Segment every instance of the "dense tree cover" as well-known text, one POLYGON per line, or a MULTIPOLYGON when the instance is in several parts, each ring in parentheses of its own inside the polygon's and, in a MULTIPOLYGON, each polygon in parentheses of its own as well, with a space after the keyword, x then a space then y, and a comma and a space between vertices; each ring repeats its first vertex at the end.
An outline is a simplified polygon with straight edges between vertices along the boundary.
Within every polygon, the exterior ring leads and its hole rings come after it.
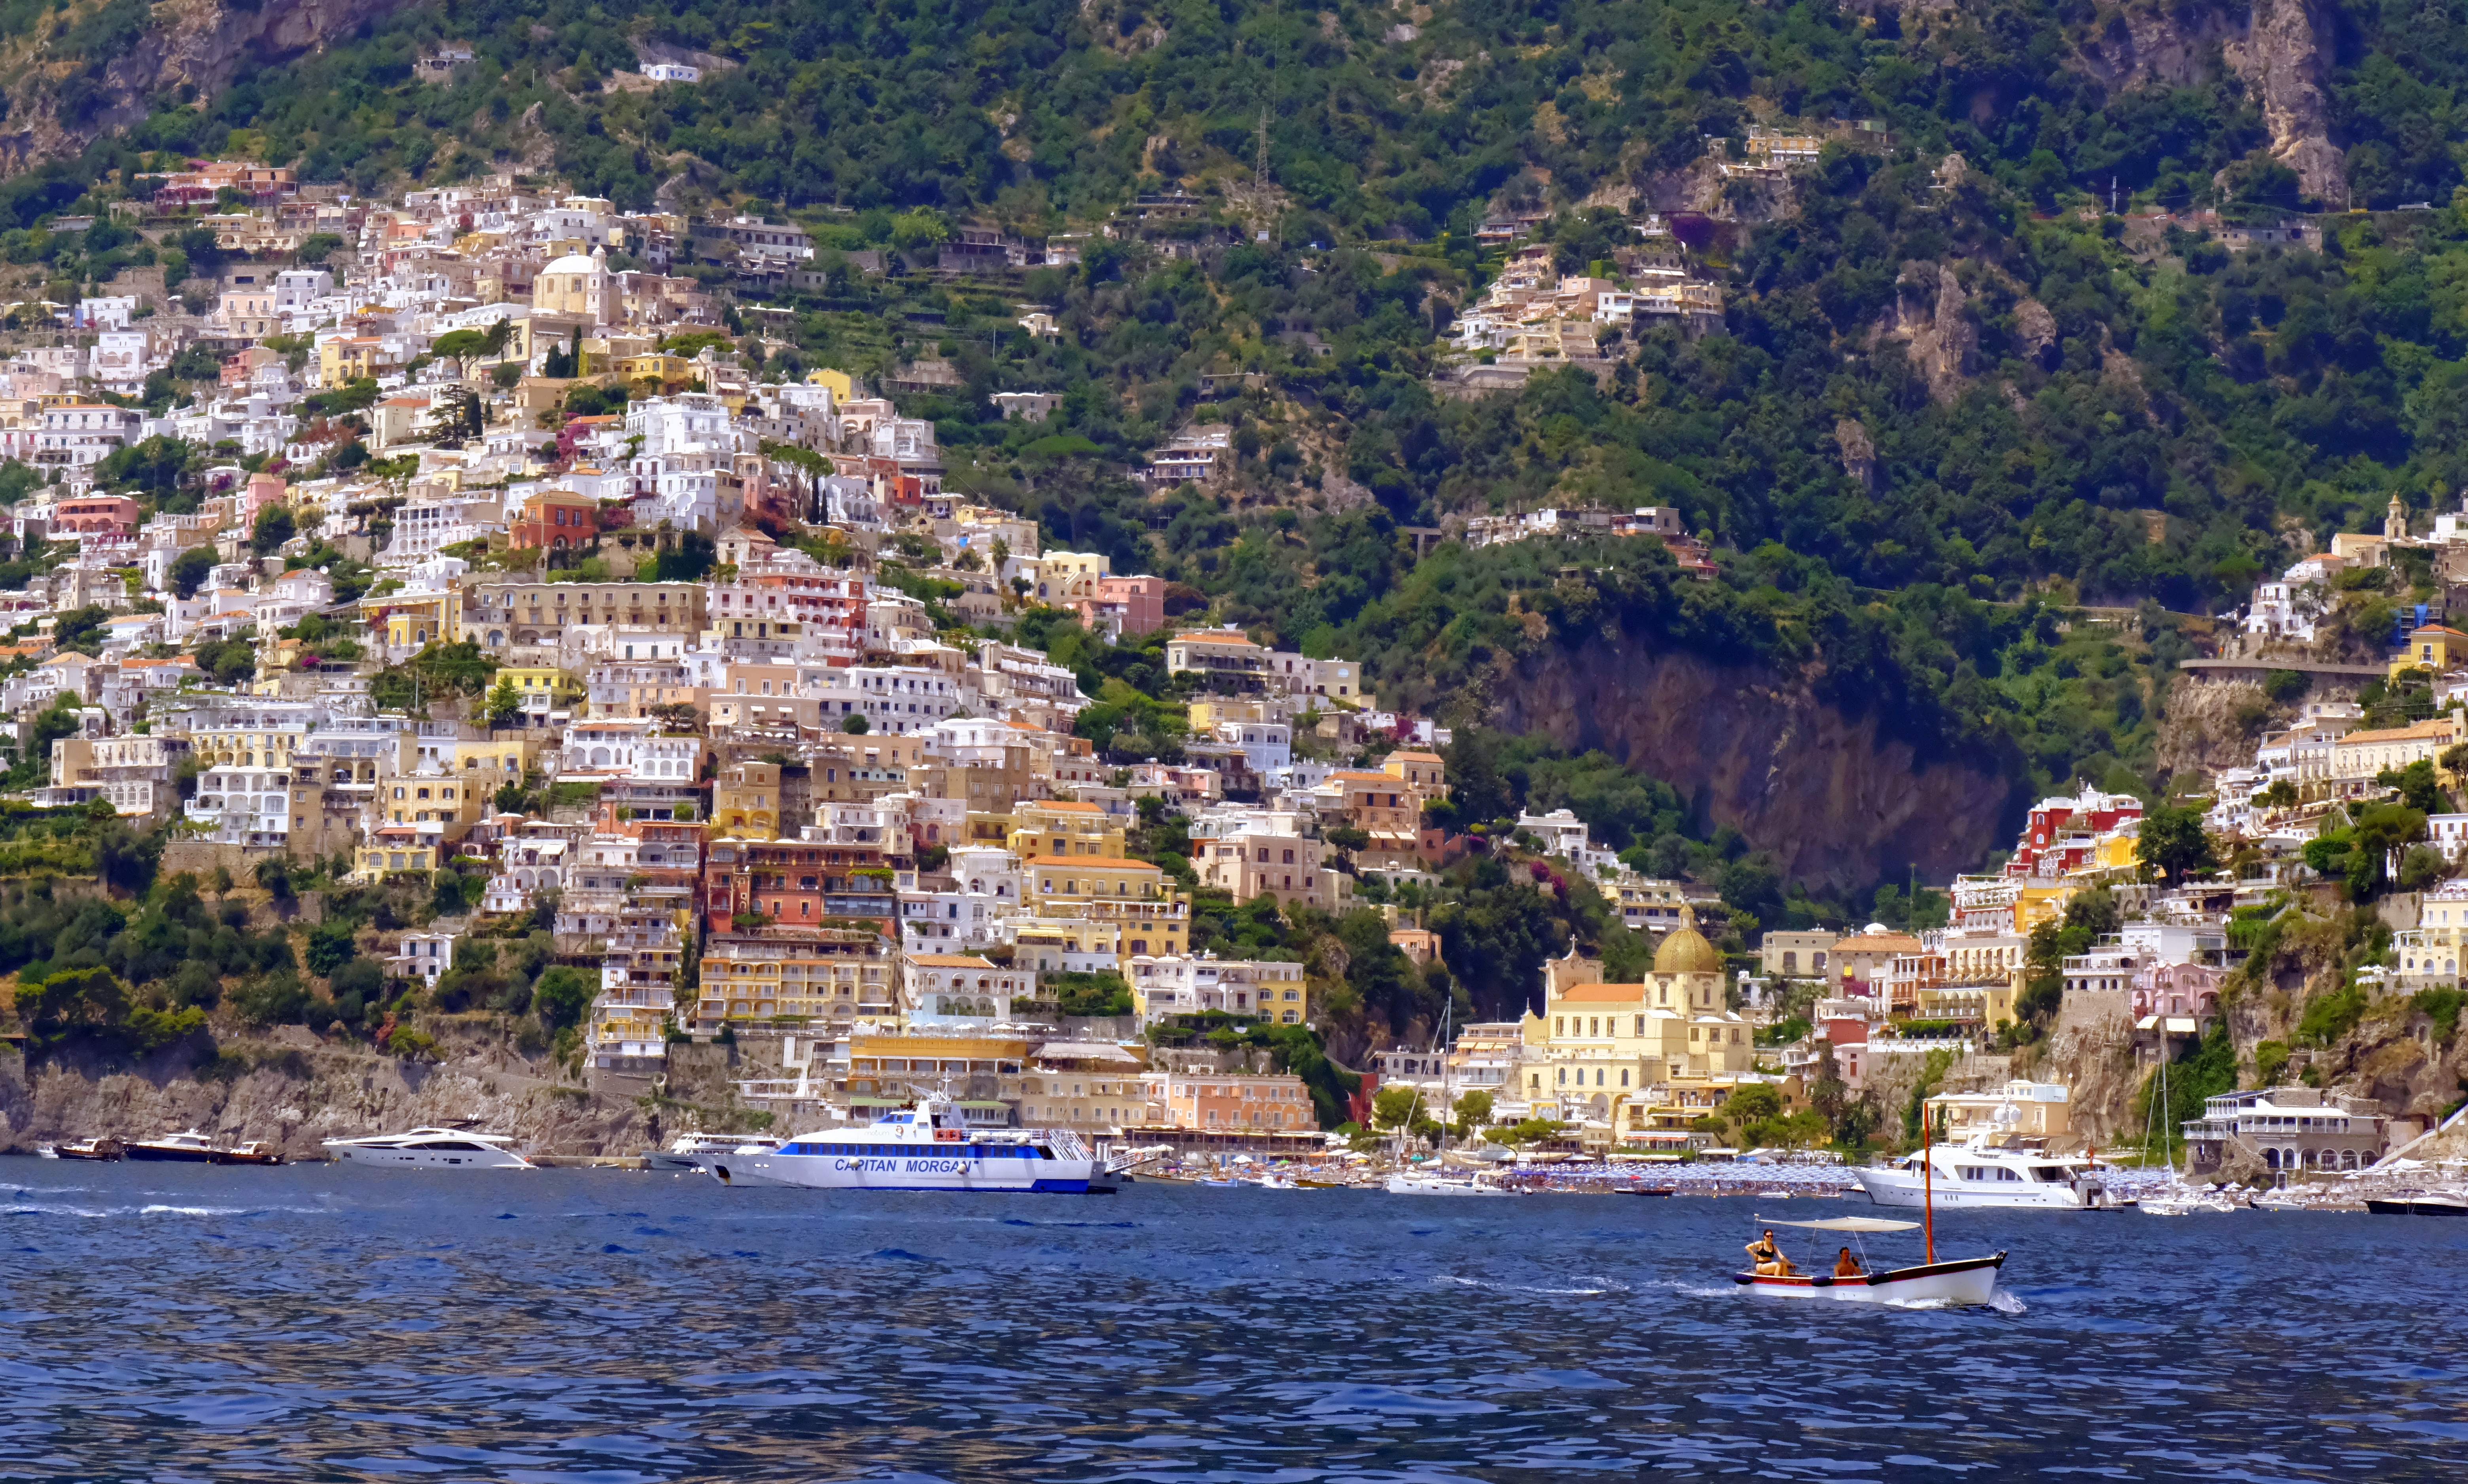
MULTIPOLYGON (((166 109, 52 176, 20 178, 22 219, 110 168, 134 187, 130 149, 215 150, 229 133, 320 180, 452 179, 541 133, 577 185, 643 206, 658 182, 685 175, 742 203, 816 212, 831 291, 809 299, 774 375, 825 361, 862 371, 930 351, 963 373, 960 394, 920 400, 949 446, 977 450, 954 481, 1037 513, 1057 540, 1131 559, 1159 538, 1213 591, 1284 578, 1233 514, 1195 492, 1157 505, 1108 470, 1193 414, 1197 374, 1227 363, 1273 372, 1278 397, 1226 409, 1242 464, 1273 487, 1347 480, 1401 523, 1542 497, 1670 504, 1726 547, 1812 553, 1863 587, 1931 583, 1991 598, 2056 581, 2090 598, 2197 607, 2230 600, 2281 558, 2279 517, 2334 530, 2468 480, 2457 257, 2468 244, 2457 209, 2334 222, 2322 250, 2228 255, 2211 241, 2121 236, 2119 220, 2038 216, 2115 185, 2146 202, 2230 205, 2289 205, 2249 91, 2230 79, 2114 93, 2067 61, 2093 18, 2060 7, 2005 4, 1911 19, 1724 1, 1451 7, 1398 40, 1390 9, 1348 3, 1311 17, 1259 5, 1026 2, 979 9, 583 5, 568 0, 491 0, 403 13, 323 54, 248 74, 218 99, 166 109), (1892 149, 1834 148, 1793 187, 1794 210, 1700 241, 1700 263, 1728 281, 1728 323, 1709 337, 1643 333, 1611 384, 1546 377, 1520 396, 1465 403, 1431 395, 1431 333, 1492 269, 1465 233, 1497 205, 1569 200, 1736 148, 1755 103, 1814 119, 1873 117, 1893 129, 1892 149), (1032 272, 1023 286, 1064 331, 1049 345, 1012 325, 1014 295, 862 280, 836 260, 841 246, 928 247, 964 215, 1039 230, 1085 222, 1171 179, 1241 186, 1265 109, 1270 171, 1291 204, 1272 238, 1165 262, 1132 241, 1096 241, 1080 267, 1032 272), (606 89, 641 39, 702 48, 728 62, 693 86, 606 89), (1881 323, 1953 310, 1939 267, 1959 286, 1962 365, 1936 369, 1881 323), (446 37, 472 41, 482 61, 441 87, 411 81, 411 59, 446 37), (984 396, 1022 386, 1064 394, 1054 422, 1003 423, 984 396), (1835 426, 1857 421, 1876 451, 1873 486, 1844 469, 1835 426), (1959 189, 1938 190, 1930 169, 1950 148, 1973 167, 1959 189), (1377 257, 1360 246, 1439 237, 1438 245, 1377 257)), ((2437 146, 2462 69, 2422 40, 2458 16, 2350 8, 2336 117, 2364 201, 2446 200, 2459 169, 2437 146)), ((1310 543, 1319 606, 1342 614, 1394 581, 1356 539, 1310 543)), ((1602 258, 1626 228, 1569 213, 1546 229, 1571 270, 1602 258)))
MULTIPOLYGON (((1271 171, 1323 238, 1337 227, 1425 237, 1471 220, 1493 196, 1533 197, 1545 181, 1573 199, 1638 171, 1670 170, 1740 141, 1759 106, 1815 118, 1876 118, 1921 148, 1962 151, 2007 188, 2042 205, 2109 186, 2173 204, 2209 197, 2223 170, 2231 197, 2274 205, 2295 197, 2287 172, 2249 158, 2266 136, 2251 92, 2218 70, 2191 85, 2110 90, 2070 59, 2101 21, 2091 8, 2015 2, 1901 18, 1807 3, 1761 8, 1727 0, 1451 5, 1403 32, 1390 6, 1342 0, 1313 13, 1245 0, 1054 0, 858 7, 707 0, 677 8, 620 0, 463 0, 381 21, 323 55, 246 72, 218 99, 159 109, 128 136, 139 148, 211 153, 239 126, 260 131, 266 153, 371 190, 397 174, 457 179, 536 134, 583 187, 640 207, 687 154, 737 189, 788 205, 993 210, 1027 222, 1110 206, 1144 180, 1247 167, 1265 116, 1271 171), (716 53, 726 64, 694 85, 610 89, 609 75, 635 67, 638 39, 716 53), (413 60, 446 38, 470 41, 479 62, 440 86, 413 82, 413 60)), ((2468 23, 2457 6, 2348 6, 2333 102, 2360 204, 2445 197, 2462 176, 2445 139, 2468 77, 2456 44, 2468 23)), ((51 39, 55 54, 86 61, 119 55, 147 18, 142 0, 113 0, 51 39)), ((75 114, 91 83, 63 99, 75 114)))

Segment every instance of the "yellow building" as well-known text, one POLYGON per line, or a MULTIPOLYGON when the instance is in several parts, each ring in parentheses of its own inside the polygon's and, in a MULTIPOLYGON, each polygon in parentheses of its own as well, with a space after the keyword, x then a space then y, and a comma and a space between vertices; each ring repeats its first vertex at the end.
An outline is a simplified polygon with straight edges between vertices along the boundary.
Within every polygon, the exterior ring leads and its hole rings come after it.
POLYGON ((307 720, 233 716, 227 724, 216 724, 190 733, 193 753, 200 766, 282 767, 290 765, 292 753, 306 738, 308 728, 307 720))
POLYGON ((780 765, 763 762, 744 762, 724 770, 715 784, 711 834, 748 840, 773 840, 780 837, 780 765))
POLYGON ((1122 857, 1127 844, 1122 821, 1092 804, 1065 801, 1040 800, 1017 802, 1011 811, 1005 846, 1025 858, 1033 856, 1122 857))
POLYGON ((1079 917, 1114 922, 1122 930, 1118 952, 1126 959, 1138 954, 1171 955, 1183 952, 1188 942, 1188 908, 1160 868, 1143 861, 1105 856, 1058 856, 1039 855, 1024 861, 1023 903, 1039 917, 1079 917))
POLYGON ((757 935, 714 934, 702 958, 697 1020, 707 1027, 729 1021, 791 1019, 810 1024, 827 1023, 843 1034, 860 1020, 887 1030, 902 1023, 890 941, 867 929, 777 926, 757 935))
POLYGON ((664 385, 689 383, 697 374, 696 364, 684 356, 653 352, 618 357, 614 363, 621 381, 629 385, 640 380, 649 380, 664 385))
POLYGON ((497 681, 511 683, 522 696, 526 710, 572 709, 582 705, 587 696, 583 683, 568 672, 555 667, 508 665, 497 671, 497 681))
POLYGON ((1083 963, 1097 959, 1122 960, 1122 924, 1112 919, 1028 916, 1013 920, 1011 927, 1017 965, 1040 972, 1065 971, 1074 962, 1083 963))
POLYGON ((851 1038, 847 1103, 855 1110, 911 1106, 921 1093, 938 1092, 948 1086, 972 1120, 1000 1124, 1009 1118, 1011 1101, 1025 1093, 1023 1071, 1033 1042, 1017 1037, 958 1034, 872 1034, 851 1038))
POLYGON ((1914 1017, 1924 1020, 1951 1020, 1974 1023, 1985 1029, 1993 1029, 2001 1022, 2014 1021, 2020 970, 2007 979, 1919 988, 1914 1017))
POLYGON ((341 388, 353 380, 373 379, 377 376, 383 352, 383 340, 373 336, 333 336, 319 345, 319 370, 321 385, 329 389, 341 388))
POLYGON ((852 400, 854 383, 849 374, 832 369, 818 368, 808 372, 805 379, 808 384, 825 386, 831 390, 834 403, 843 403, 852 400))
POLYGON ((462 594, 458 587, 437 592, 401 592, 363 601, 363 609, 384 615, 386 645, 398 650, 416 650, 433 642, 451 643, 460 631, 462 621, 462 594))
POLYGON ((1615 1109, 1673 1077, 1734 1074, 1752 1070, 1753 1043, 1747 1021, 1727 1007, 1720 954, 1695 927, 1693 909, 1682 907, 1681 921, 1658 946, 1653 970, 1638 984, 1565 983, 1557 972, 1546 977, 1544 1010, 1522 1018, 1526 1053, 1522 1086, 1512 1091, 1537 1107, 1537 1117, 1555 1105, 1559 1115, 1611 1124, 1615 1109))
POLYGON ((2389 659, 2388 675, 2393 678, 2411 668, 2425 668, 2439 675, 2468 660, 2468 634, 2440 625, 2430 625, 2415 629, 2409 634, 2405 645, 2389 659))
POLYGON ((356 877, 364 881, 394 875, 416 873, 425 875, 437 869, 438 835, 417 831, 408 826, 388 824, 375 831, 369 842, 355 850, 356 877))
POLYGON ((2019 889, 2014 905, 2014 931, 2025 939, 2038 925, 2062 918, 2076 888, 2068 886, 2026 886, 2019 889))

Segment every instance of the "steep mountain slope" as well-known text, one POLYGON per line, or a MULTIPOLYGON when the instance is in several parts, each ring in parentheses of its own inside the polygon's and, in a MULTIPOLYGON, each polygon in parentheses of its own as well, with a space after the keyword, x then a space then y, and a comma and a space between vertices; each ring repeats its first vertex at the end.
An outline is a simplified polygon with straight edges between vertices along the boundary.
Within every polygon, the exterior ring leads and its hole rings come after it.
MULTIPOLYGON (((2159 672, 2188 645, 2182 623, 2148 608, 2114 653, 2060 639, 2034 597, 2215 611, 2329 532, 2373 523, 2394 491, 2419 513, 2468 480, 2468 219, 2452 203, 2468 0, 2409 8, 2299 0, 2097 11, 2011 0, 1925 9, 1704 0, 1284 7, 1111 0, 887 6, 477 0, 390 9, 373 0, 271 0, 259 11, 119 1, 50 13, 0 7, 16 159, 44 163, 0 185, 0 227, 110 197, 170 155, 246 152, 364 191, 537 167, 629 206, 732 207, 796 214, 817 232, 830 280, 767 354, 782 375, 827 363, 870 376, 929 354, 960 370, 956 392, 907 400, 936 424, 956 486, 1037 514, 1052 538, 1187 582, 1232 621, 1365 656, 1384 697, 1549 727, 1655 768, 1660 748, 1551 716, 1552 682, 1510 641, 1564 596, 1565 553, 1422 561, 1399 529, 1545 501, 1672 505, 1719 550, 1724 582, 1656 601, 1672 611, 1716 610, 1755 631, 1665 625, 1654 640, 1798 694, 1913 738, 1912 767, 1963 766, 2018 785, 2151 776, 2159 672), (1635 240, 1616 205, 1700 208, 1680 227, 1692 268, 1725 293, 1719 331, 1633 330, 1610 342, 1611 373, 1539 376, 1520 393, 1466 402, 1435 392, 1436 335, 1500 265, 1471 235, 1496 213, 1533 216, 1564 272, 1582 273, 1635 240), (1183 256, 1101 240, 1082 264, 983 291, 851 271, 839 249, 926 247, 966 218, 1036 233, 1093 227, 1136 194, 1177 185, 1251 231, 1183 256), (1152 495, 1120 468, 1199 416, 1233 423, 1236 474, 1225 488, 1152 495), (1775 180, 1742 177, 1750 127, 1827 135, 1822 158, 1775 180), (2352 199, 2375 213, 2318 219, 2303 244, 2230 250, 2236 224, 2352 199), (1060 392, 1056 419, 1034 428, 996 416, 994 390, 1060 392), (649 86, 639 58, 690 53, 712 64, 698 84, 649 86), (442 84, 417 80, 414 61, 453 41, 479 55, 442 84), (1260 371, 1259 392, 1202 407, 1201 374, 1260 371), (1017 332, 1020 298, 1052 308, 1059 343, 1017 332)), ((1812 856, 1829 876, 1878 855, 1937 859, 1887 816, 1812 856)), ((65 285, 111 265, 34 235, 0 236, 0 256, 65 285)))

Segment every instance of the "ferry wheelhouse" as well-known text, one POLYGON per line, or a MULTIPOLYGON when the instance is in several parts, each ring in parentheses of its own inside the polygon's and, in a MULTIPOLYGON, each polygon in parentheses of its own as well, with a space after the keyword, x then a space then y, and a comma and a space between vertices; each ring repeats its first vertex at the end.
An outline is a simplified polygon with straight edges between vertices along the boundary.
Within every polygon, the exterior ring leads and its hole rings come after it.
POLYGON ((773 1150, 748 1146, 727 1153, 695 1154, 696 1163, 724 1184, 876 1190, 1111 1194, 1117 1189, 1118 1174, 1070 1130, 971 1129, 956 1104, 943 1097, 928 1097, 912 1109, 890 1111, 870 1126, 802 1133, 773 1150))

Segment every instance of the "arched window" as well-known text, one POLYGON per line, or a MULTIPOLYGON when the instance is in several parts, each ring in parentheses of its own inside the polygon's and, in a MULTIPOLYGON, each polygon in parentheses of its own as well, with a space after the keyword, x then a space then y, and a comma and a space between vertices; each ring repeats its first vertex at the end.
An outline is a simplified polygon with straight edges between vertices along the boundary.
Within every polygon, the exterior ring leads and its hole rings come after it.
POLYGON ((2279 1152, 2275 1149, 2265 1149, 2264 1153, 2265 1162, 2268 1169, 2275 1170, 2279 1168, 2279 1152))

